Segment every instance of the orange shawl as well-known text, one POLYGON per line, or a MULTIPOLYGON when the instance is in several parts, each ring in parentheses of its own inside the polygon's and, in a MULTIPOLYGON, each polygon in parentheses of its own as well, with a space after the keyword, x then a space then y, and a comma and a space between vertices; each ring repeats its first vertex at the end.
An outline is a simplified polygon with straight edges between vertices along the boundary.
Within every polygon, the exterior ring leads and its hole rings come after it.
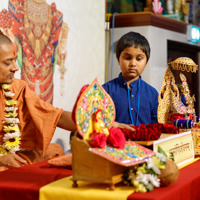
MULTIPOLYGON (((22 134, 21 139, 21 146, 20 144, 21 149, 32 150, 43 150, 43 154, 44 153, 50 142, 54 133, 56 126, 61 115, 63 111, 63 109, 56 108, 50 104, 45 102, 39 98, 39 96, 29 89, 27 83, 21 80, 17 79, 13 79, 13 82, 10 89, 12 93, 15 93, 14 99, 18 101, 18 117, 20 121, 19 127, 22 134)), ((3 138, 4 134, 3 129, 3 125, 2 121, 4 120, 5 116, 5 101, 4 91, 0 88, 0 110, 1 108, 0 117, 0 144, 4 143, 3 142, 3 138)))

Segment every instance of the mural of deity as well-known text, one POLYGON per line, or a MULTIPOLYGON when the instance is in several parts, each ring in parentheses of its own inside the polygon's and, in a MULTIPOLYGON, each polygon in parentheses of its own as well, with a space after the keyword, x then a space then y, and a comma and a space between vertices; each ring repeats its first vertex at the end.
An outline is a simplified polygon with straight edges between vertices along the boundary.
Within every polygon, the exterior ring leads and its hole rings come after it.
POLYGON ((51 103, 53 102, 53 76, 55 65, 58 64, 61 75, 61 79, 64 79, 64 74, 66 70, 64 64, 66 56, 66 44, 68 32, 68 27, 66 23, 63 23, 63 14, 57 10, 55 2, 48 6, 45 0, 9 0, 8 10, 12 16, 12 25, 11 29, 17 41, 18 45, 18 63, 21 70, 21 79, 26 81, 31 89, 37 93, 44 101, 51 103))

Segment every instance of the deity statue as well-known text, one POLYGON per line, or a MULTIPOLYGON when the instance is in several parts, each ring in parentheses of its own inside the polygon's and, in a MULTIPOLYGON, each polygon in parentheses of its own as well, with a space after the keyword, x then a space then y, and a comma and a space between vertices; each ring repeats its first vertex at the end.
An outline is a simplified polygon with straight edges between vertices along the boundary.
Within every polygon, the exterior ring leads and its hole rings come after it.
POLYGON ((195 97, 190 95, 190 92, 186 77, 183 73, 180 73, 181 84, 179 88, 178 87, 175 82, 175 78, 170 68, 172 68, 176 70, 195 73, 197 70, 197 66, 192 59, 185 57, 181 57, 176 59, 176 60, 171 62, 167 64, 167 69, 164 76, 162 86, 159 95, 159 100, 158 98, 159 103, 158 108, 158 121, 159 123, 168 124, 172 123, 171 118, 174 114, 178 114, 182 115, 185 120, 190 119, 196 120, 195 119, 196 117, 194 104, 195 100, 195 97), (179 90, 180 87, 180 92, 179 90))
POLYGON ((63 14, 57 10, 55 2, 48 6, 45 0, 9 0, 9 4, 8 8, 13 18, 12 25, 12 31, 15 36, 16 40, 18 44, 18 63, 21 70, 21 79, 26 81, 31 89, 37 93, 44 101, 51 103, 53 102, 53 77, 54 69, 56 64, 60 65, 59 71, 60 71, 62 75, 61 79, 64 80, 64 74, 66 70, 64 64, 66 56, 66 42, 68 33, 68 29, 67 24, 63 23, 63 14))
POLYGON ((171 123, 171 116, 172 114, 177 112, 177 108, 179 103, 179 98, 180 96, 178 88, 175 83, 175 78, 173 74, 170 69, 169 65, 167 65, 167 69, 164 76, 162 86, 159 95, 158 117, 158 122, 161 123, 165 124, 166 123, 171 123))
POLYGON ((180 73, 180 78, 182 82, 181 87, 181 100, 183 104, 184 104, 187 109, 186 115, 187 113, 187 115, 190 114, 195 116, 195 111, 194 106, 195 98, 194 94, 192 97, 190 94, 189 85, 188 87, 186 76, 185 78, 184 74, 180 73))
POLYGON ((180 10, 181 11, 184 17, 184 20, 187 24, 188 22, 189 11, 190 3, 185 0, 174 0, 174 6, 175 14, 179 14, 180 10))

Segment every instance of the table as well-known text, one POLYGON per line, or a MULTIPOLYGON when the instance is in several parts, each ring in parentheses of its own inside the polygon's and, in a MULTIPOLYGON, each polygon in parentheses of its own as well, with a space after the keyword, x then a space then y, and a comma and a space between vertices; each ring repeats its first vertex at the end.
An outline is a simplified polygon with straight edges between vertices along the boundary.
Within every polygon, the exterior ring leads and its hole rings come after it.
POLYGON ((181 169, 180 168, 178 180, 172 184, 166 187, 158 188, 154 190, 151 192, 143 194, 140 193, 136 193, 129 195, 128 200, 196 200, 200 199, 200 188, 199 190, 200 183, 200 160, 197 160, 197 161, 181 169))
MULTIPOLYGON (((72 171, 70 169, 56 168, 49 168, 46 161, 39 163, 28 166, 26 166, 19 168, 13 168, 6 171, 0 173, 0 200, 9 200, 13 199, 18 200, 18 199, 33 200, 39 199, 39 189, 45 185, 54 181, 61 180, 64 178, 72 175, 72 171)), ((200 160, 197 161, 181 169, 177 181, 167 187, 157 188, 151 192, 145 193, 133 193, 127 196, 127 200, 196 200, 200 199, 200 188, 199 190, 200 182, 200 160)), ((80 193, 80 189, 76 188, 77 193, 80 193)), ((101 193, 98 193, 97 196, 101 196, 101 193)), ((110 192, 115 192, 114 190, 110 192)), ((106 198, 109 199, 109 197, 106 198)))
POLYGON ((49 168, 47 163, 45 160, 44 162, 33 164, 28 166, 24 166, 19 168, 14 168, 1 172, 0 173, 0 200, 15 200, 38 200, 39 198, 39 189, 43 186, 54 181, 61 179, 68 176, 72 175, 72 170, 68 169, 58 168, 49 168))

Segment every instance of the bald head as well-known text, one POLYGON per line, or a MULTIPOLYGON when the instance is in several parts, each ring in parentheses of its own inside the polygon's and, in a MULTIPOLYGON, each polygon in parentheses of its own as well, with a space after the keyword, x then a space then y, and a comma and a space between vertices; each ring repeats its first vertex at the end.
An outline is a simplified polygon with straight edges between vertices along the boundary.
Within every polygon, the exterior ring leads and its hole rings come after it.
POLYGON ((15 72, 19 69, 17 64, 16 62, 17 58, 16 47, 12 41, 7 37, 4 35, 0 34, 0 85, 3 84, 11 84, 13 80, 15 72))
POLYGON ((12 42, 8 37, 2 34, 0 34, 0 46, 3 44, 11 44, 12 42))
POLYGON ((0 33, 0 55, 4 54, 3 53, 2 49, 3 49, 5 45, 13 45, 11 44, 15 45, 14 44, 6 35, 0 33))

